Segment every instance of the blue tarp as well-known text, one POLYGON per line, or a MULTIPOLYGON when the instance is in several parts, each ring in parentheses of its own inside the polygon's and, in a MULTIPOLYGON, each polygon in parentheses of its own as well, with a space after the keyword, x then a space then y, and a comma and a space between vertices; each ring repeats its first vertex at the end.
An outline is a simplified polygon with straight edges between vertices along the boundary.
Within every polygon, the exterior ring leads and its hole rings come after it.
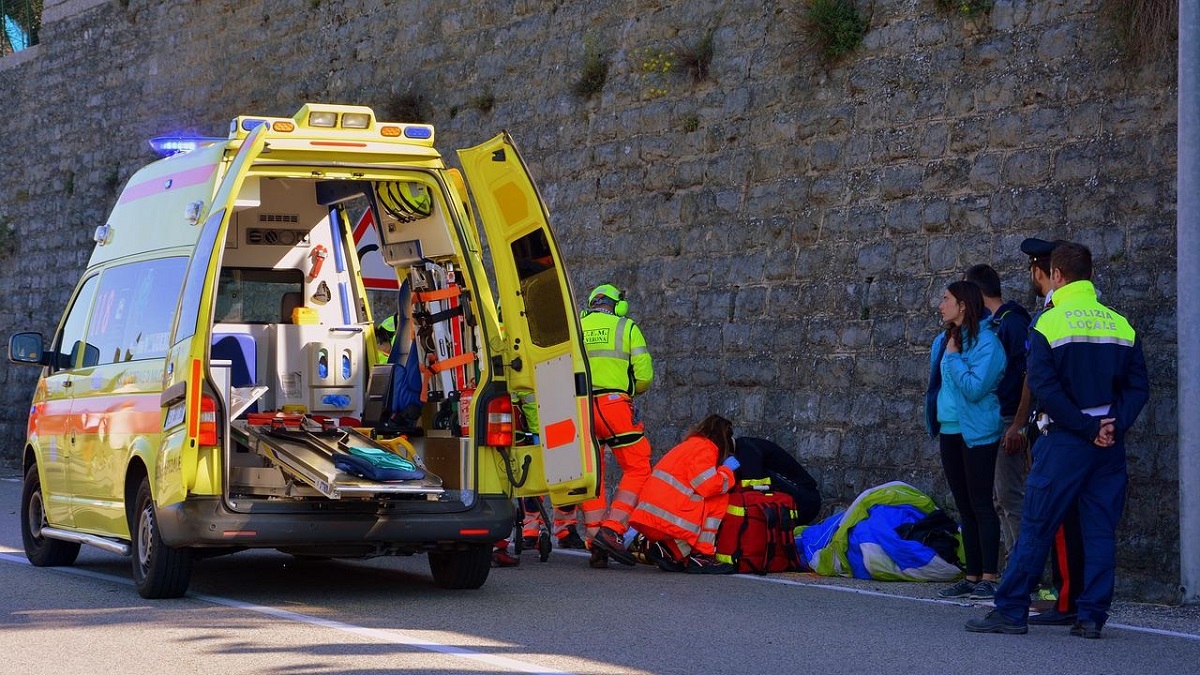
POLYGON ((799 529, 797 540, 798 549, 805 562, 814 571, 825 576, 841 576, 852 575, 857 578, 897 581, 947 581, 961 576, 961 569, 943 559, 931 548, 919 542, 906 540, 896 532, 896 528, 907 523, 917 522, 937 508, 932 499, 906 483, 895 481, 863 491, 845 512, 832 515, 820 523, 799 529))

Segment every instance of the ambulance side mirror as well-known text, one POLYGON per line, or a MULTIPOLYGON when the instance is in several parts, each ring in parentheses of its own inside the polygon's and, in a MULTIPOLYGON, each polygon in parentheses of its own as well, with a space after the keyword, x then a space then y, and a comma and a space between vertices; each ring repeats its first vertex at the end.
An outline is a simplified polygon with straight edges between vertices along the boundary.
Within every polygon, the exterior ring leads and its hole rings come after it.
POLYGON ((8 358, 10 362, 17 364, 48 365, 49 361, 43 347, 44 341, 43 336, 36 332, 22 332, 10 336, 8 358))

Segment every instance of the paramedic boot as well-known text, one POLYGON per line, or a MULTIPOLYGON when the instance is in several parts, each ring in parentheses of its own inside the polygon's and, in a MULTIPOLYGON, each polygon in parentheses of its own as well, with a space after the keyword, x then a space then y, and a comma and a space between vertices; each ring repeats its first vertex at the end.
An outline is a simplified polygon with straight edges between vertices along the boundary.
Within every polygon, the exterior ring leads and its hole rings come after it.
POLYGON ((731 564, 717 561, 714 555, 692 553, 686 558, 685 565, 685 572, 691 574, 733 574, 737 569, 731 564))
POLYGON ((608 527, 601 527, 592 542, 593 550, 598 548, 622 564, 628 566, 636 566, 636 559, 626 550, 621 536, 608 527))
POLYGON ((608 568, 608 556, 604 551, 597 547, 593 547, 591 550, 591 557, 589 561, 589 567, 596 569, 604 569, 608 568))
POLYGON ((653 563, 660 569, 667 572, 685 572, 685 565, 677 561, 667 548, 660 541, 648 542, 645 551, 645 555, 649 562, 653 563))
POLYGON ((558 547, 565 549, 583 549, 587 547, 584 542, 580 537, 578 533, 571 529, 565 536, 558 538, 558 547))
POLYGON ((520 565, 520 560, 509 553, 507 549, 498 547, 493 550, 492 563, 494 567, 514 567, 520 565))

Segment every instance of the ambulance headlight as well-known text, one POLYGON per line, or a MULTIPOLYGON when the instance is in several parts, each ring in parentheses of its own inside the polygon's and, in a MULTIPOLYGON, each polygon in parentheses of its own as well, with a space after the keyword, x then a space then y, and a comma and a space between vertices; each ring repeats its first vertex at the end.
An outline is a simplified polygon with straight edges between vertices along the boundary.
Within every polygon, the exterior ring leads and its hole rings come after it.
POLYGON ((368 129, 370 122, 370 115, 363 113, 346 113, 342 115, 342 128, 351 129, 368 129))
POLYGON ((313 111, 309 113, 308 123, 310 127, 318 127, 331 128, 336 126, 337 120, 337 113, 325 111, 313 111))

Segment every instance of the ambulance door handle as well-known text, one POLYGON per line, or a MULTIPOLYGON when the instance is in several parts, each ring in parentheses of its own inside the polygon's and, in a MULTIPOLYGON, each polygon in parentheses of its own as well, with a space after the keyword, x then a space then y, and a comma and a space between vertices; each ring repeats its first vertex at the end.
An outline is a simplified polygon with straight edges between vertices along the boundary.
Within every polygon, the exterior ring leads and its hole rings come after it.
POLYGON ((333 332, 364 333, 364 328, 357 326, 351 326, 349 327, 332 327, 328 330, 332 333, 333 332))

